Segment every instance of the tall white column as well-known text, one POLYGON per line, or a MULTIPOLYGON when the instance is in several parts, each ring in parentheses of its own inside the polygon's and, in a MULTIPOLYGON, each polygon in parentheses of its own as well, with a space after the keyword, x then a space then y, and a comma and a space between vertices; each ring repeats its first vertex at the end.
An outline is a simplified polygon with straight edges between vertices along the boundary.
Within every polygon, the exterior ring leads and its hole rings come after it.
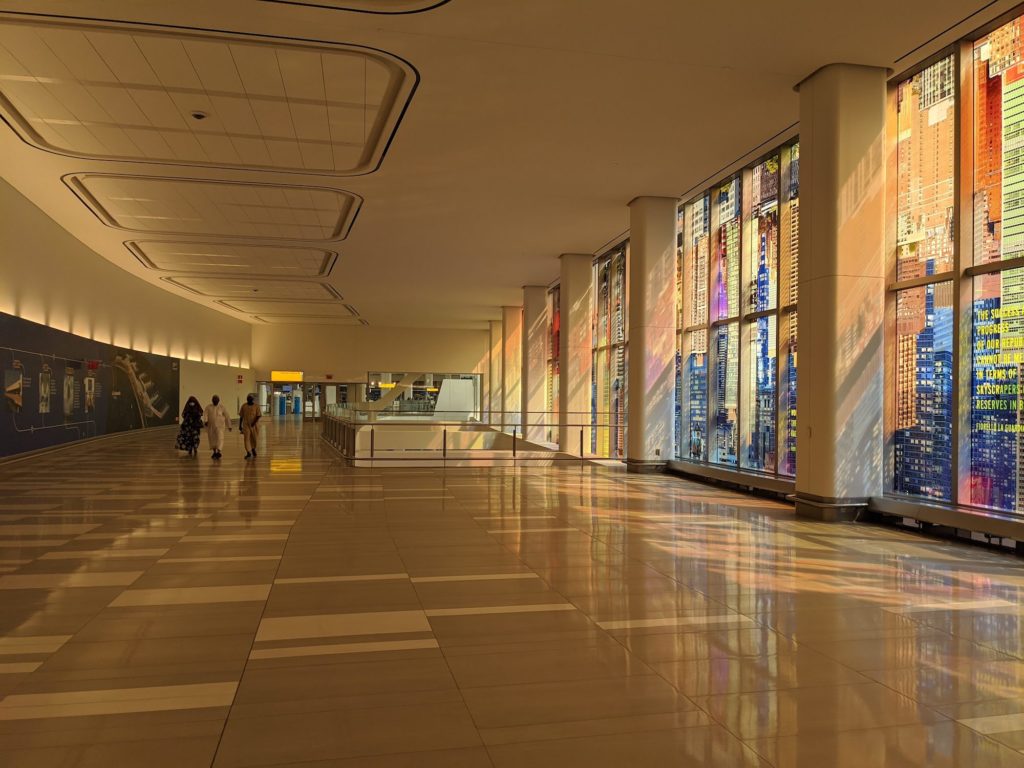
POLYGON ((524 286, 523 290, 521 406, 523 433, 524 439, 536 442, 544 440, 547 420, 546 409, 547 351, 549 340, 549 325, 547 309, 547 288, 543 286, 524 286))
POLYGON ((502 413, 501 423, 503 430, 520 423, 522 347, 523 307, 505 305, 502 309, 502 413))
POLYGON ((678 199, 662 197, 638 197, 630 203, 630 243, 627 281, 628 287, 628 335, 629 350, 627 430, 627 470, 631 472, 662 471, 673 449, 676 327, 676 222, 678 199))
POLYGON ((829 520, 849 518, 883 487, 884 252, 886 70, 877 68, 834 63, 819 70, 800 84, 801 196, 799 299, 798 423, 796 489, 798 514, 829 520))
POLYGON ((592 363, 592 313, 593 301, 592 272, 593 256, 586 254, 563 254, 560 258, 560 305, 561 321, 560 344, 559 419, 559 447, 561 451, 578 455, 582 436, 584 451, 590 451, 590 430, 581 426, 590 423, 592 363))
POLYGON ((502 406, 502 320, 491 320, 489 324, 489 336, 490 340, 488 368, 488 423, 492 425, 500 425, 502 406))

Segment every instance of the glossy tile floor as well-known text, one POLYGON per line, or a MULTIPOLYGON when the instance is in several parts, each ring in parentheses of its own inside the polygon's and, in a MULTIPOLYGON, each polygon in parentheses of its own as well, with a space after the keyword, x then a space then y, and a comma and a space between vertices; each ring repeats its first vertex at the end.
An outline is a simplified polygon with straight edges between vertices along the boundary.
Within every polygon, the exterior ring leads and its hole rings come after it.
POLYGON ((127 436, 0 467, 0 765, 9 767, 308 766, 359 768, 566 766, 1024 767, 1024 651, 1021 559, 880 528, 797 521, 788 506, 669 478, 632 476, 604 468, 429 470, 354 470, 343 467, 309 427, 287 422, 268 426, 259 460, 245 463, 236 431, 220 464, 176 456, 168 431, 127 436))

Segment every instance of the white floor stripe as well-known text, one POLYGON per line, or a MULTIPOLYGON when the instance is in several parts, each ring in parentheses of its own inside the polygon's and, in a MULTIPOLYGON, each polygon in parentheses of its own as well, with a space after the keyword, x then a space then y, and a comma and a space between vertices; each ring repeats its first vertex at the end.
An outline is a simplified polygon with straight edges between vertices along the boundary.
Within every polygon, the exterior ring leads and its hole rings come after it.
POLYGON ((392 573, 390 574, 356 575, 344 576, 300 577, 275 579, 275 584, 287 585, 346 582, 359 582, 393 580, 400 580, 409 578, 407 573, 392 573))
POLYGON ((357 653, 390 652, 408 650, 431 649, 440 647, 435 639, 416 640, 383 641, 377 642, 332 644, 328 645, 302 646, 255 650, 251 652, 249 658, 254 660, 357 653))
POLYGON ((606 630, 654 627, 689 626, 708 626, 722 624, 737 624, 754 623, 750 618, 737 614, 727 614, 714 616, 675 617, 642 619, 620 620, 597 622, 598 626, 606 630))
POLYGON ((500 573, 498 574, 484 574, 445 576, 415 577, 411 578, 412 583, 429 583, 452 582, 479 581, 504 580, 537 579, 541 578, 535 573, 500 573))
POLYGON ((460 608, 436 609, 427 609, 425 612, 428 617, 440 617, 459 616, 501 614, 543 612, 577 611, 577 607, 569 603, 553 603, 548 604, 511 605, 503 606, 487 606, 460 608))

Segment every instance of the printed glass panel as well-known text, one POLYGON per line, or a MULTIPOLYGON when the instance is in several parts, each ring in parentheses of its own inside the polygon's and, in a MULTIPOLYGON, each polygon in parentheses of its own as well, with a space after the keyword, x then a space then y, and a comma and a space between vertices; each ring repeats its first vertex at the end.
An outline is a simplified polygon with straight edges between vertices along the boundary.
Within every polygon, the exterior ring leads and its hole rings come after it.
POLYGON ((747 272, 750 290, 749 297, 749 312, 757 312, 771 310, 777 307, 779 256, 779 213, 780 159, 778 155, 773 155, 753 168, 751 174, 751 222, 752 252, 747 260, 747 272))
POLYGON ((897 295, 896 361, 893 488, 894 492, 951 500, 954 354, 953 343, 953 287, 950 281, 900 291, 897 295))
POLYGON ((715 463, 737 466, 738 426, 737 422, 738 402, 739 355, 739 327, 736 322, 712 329, 711 341, 714 358, 714 370, 712 378, 713 395, 711 461, 715 463))
POLYGON ((953 270, 955 249, 954 203, 955 125, 955 58, 951 56, 941 60, 899 85, 897 92, 897 280, 906 280, 953 270))
POLYGON ((975 277, 973 308, 971 417, 970 422, 971 459, 970 504, 1017 512, 1023 508, 1021 495, 1024 490, 1021 473, 1021 459, 1024 454, 1024 410, 1020 396, 1021 382, 1024 377, 1024 267, 975 277))
POLYGON ((975 111, 974 158, 974 260, 976 264, 994 262, 1024 255, 1024 164, 1021 159, 1024 148, 1024 80, 1021 59, 1024 48, 1021 41, 1022 19, 1017 18, 976 42, 974 52, 975 111))
POLYGON ((739 292, 741 241, 741 220, 742 200, 740 179, 736 177, 718 187, 714 194, 714 205, 717 223, 714 233, 712 252, 713 261, 711 287, 711 320, 733 318, 739 315, 739 292))
POLYGON ((708 351, 708 332, 705 328, 687 333, 684 338, 683 361, 683 389, 686 394, 687 400, 684 408, 683 445, 683 458, 701 461, 707 459, 708 385, 707 369, 708 351))
POLYGON ((741 454, 743 467, 759 471, 774 472, 778 443, 776 431, 777 382, 777 320, 775 316, 758 317, 749 326, 750 340, 748 352, 749 356, 745 362, 747 386, 743 452, 741 454))
POLYGON ((780 319, 781 337, 782 341, 780 351, 781 363, 779 412, 780 410, 779 475, 796 476, 797 436, 797 365, 798 313, 794 311, 783 315, 780 319))

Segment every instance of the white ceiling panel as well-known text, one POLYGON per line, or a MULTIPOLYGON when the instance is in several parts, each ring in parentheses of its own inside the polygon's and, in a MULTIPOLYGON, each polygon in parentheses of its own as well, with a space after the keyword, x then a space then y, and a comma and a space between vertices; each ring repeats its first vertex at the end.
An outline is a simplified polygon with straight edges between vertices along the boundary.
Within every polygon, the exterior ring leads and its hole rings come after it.
POLYGON ((230 298, 257 298, 269 300, 283 300, 307 302, 327 302, 338 301, 342 298, 334 289, 325 283, 311 281, 262 279, 245 276, 232 277, 179 276, 162 278, 167 282, 202 296, 225 299, 230 298))
POLYGON ((326 188, 210 181, 188 179, 97 174, 73 174, 64 178, 65 182, 106 225, 129 231, 164 234, 237 237, 270 240, 332 241, 345 238, 361 200, 350 192, 326 188))
POLYGON ((27 18, 6 18, 0 28, 0 110, 24 141, 44 149, 83 158, 155 162, 214 167, 235 167, 333 175, 357 175, 377 168, 415 87, 417 76, 410 66, 389 54, 352 45, 274 40, 227 34, 146 29, 108 23, 27 18), (54 130, 54 123, 79 130, 54 130))
POLYGON ((279 277, 283 278, 324 277, 329 275, 338 254, 323 249, 274 246, 166 241, 130 241, 125 244, 144 266, 155 271, 185 274, 233 274, 251 277, 279 277))

